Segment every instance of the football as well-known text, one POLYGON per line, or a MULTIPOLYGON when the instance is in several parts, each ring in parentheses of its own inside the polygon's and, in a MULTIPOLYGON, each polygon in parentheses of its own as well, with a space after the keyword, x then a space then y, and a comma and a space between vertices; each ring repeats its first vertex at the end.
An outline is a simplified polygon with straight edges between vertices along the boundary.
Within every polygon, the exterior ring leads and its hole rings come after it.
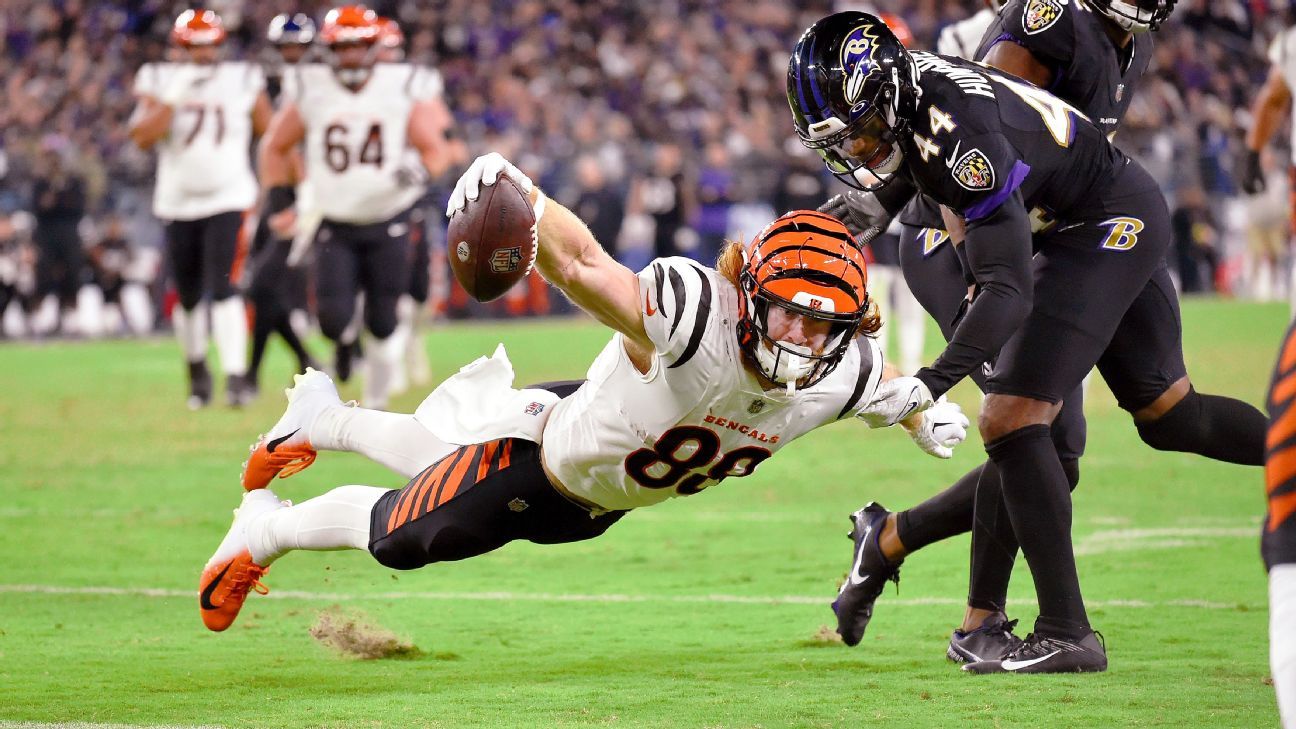
POLYGON ((531 202, 520 186, 507 176, 501 176, 495 185, 484 186, 477 200, 468 202, 465 208, 455 213, 450 219, 447 232, 447 252, 451 268, 457 280, 473 298, 485 302, 498 298, 530 272, 535 262, 536 248, 536 220, 531 202))

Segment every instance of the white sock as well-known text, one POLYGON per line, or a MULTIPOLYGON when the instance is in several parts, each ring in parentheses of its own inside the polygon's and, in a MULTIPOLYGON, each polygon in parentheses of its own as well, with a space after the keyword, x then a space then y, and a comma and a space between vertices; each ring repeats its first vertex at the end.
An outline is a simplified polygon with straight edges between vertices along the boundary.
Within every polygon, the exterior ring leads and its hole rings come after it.
POLYGON ((76 307, 78 322, 78 328, 81 334, 91 338, 102 336, 105 328, 105 303, 102 289, 94 285, 85 285, 78 290, 76 307))
POLYGON ((250 555, 257 565, 267 566, 290 550, 332 551, 346 549, 368 549, 372 508, 389 489, 357 485, 339 487, 297 505, 268 512, 250 522, 247 527, 247 537, 250 555))
POLYGON ((183 354, 187 362, 205 361, 207 354, 207 314, 208 308, 206 302, 201 302, 192 309, 185 309, 177 304, 172 313, 173 326, 183 354))
POLYGON ((213 334, 223 371, 228 375, 241 375, 246 372, 247 364, 248 329, 246 308, 242 297, 235 295, 212 304, 212 322, 213 334))
POLYGON ((1269 574, 1270 616, 1270 666, 1283 729, 1296 729, 1296 563, 1274 565, 1269 574))
POLYGON ((367 350, 364 392, 364 403, 366 407, 377 409, 385 409, 397 383, 406 379, 404 372, 404 339, 395 333, 387 338, 372 340, 367 350))
POLYGON ((896 277, 894 267, 878 265, 869 267, 868 291, 871 297, 877 304, 882 320, 882 325, 876 335, 876 340, 883 355, 884 361, 892 361, 890 348, 891 332, 897 328, 893 320, 894 314, 891 304, 892 284, 896 277))
POLYGON ((897 276, 893 278, 894 294, 894 311, 893 318, 896 325, 900 368, 904 374, 911 375, 921 368, 923 363, 923 348, 927 316, 925 311, 913 295, 904 280, 903 276, 897 276))
POLYGON ((456 450, 457 446, 445 442, 437 438, 415 419, 413 415, 387 412, 355 407, 330 407, 321 412, 309 429, 308 437, 314 449, 356 452, 410 479, 442 458, 456 450))
POLYGON ((148 293, 143 285, 136 283, 129 283, 124 285, 121 294, 120 306, 124 317, 130 330, 137 335, 142 335, 151 332, 154 326, 154 315, 153 306, 148 293))
POLYGON ((394 366, 388 388, 389 395, 397 395, 406 391, 409 387, 409 382, 406 358, 414 332, 417 303, 408 294, 399 298, 396 311, 398 323, 391 336, 382 342, 389 342, 395 354, 394 366))

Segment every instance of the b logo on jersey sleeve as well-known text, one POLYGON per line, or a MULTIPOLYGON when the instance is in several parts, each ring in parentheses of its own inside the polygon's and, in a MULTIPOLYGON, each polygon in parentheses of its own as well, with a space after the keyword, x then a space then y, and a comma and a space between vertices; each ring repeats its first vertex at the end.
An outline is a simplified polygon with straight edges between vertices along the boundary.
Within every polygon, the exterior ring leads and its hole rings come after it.
POLYGON ((1023 12, 1023 28, 1027 34, 1036 34, 1049 28, 1061 17, 1066 0, 1029 0, 1023 12))
POLYGON ((987 157, 978 149, 974 148, 965 153, 951 168, 952 174, 961 187, 973 191, 980 191, 992 189, 995 184, 995 173, 993 167, 987 157))

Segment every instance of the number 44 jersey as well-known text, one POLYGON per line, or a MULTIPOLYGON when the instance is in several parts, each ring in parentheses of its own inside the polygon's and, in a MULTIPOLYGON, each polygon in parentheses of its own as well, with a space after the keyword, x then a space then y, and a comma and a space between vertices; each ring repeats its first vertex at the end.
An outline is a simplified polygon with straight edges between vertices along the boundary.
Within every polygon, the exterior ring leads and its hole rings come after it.
POLYGON ((232 211, 243 211, 254 206, 257 195, 257 185, 251 166, 252 110, 265 84, 260 66, 243 62, 223 62, 207 65, 180 63, 147 63, 137 72, 134 85, 135 94, 161 99, 177 84, 185 86, 180 102, 175 106, 169 133, 158 145, 158 165, 154 196, 154 215, 165 220, 194 220, 232 211))
POLYGON ((285 76, 283 98, 295 104, 305 127, 304 153, 312 200, 303 202, 328 220, 356 224, 384 222, 413 205, 423 192, 422 186, 410 184, 399 171, 408 163, 408 128, 411 112, 418 103, 440 97, 443 85, 437 71, 409 64, 377 63, 363 86, 354 90, 339 82, 332 68, 324 64, 301 64, 285 76))
POLYGON ((766 391, 744 363, 736 332, 739 309, 737 289, 715 271, 681 257, 656 259, 639 274, 640 304, 645 328, 656 349, 649 372, 642 375, 630 361, 618 333, 590 366, 584 386, 557 404, 544 429, 542 444, 545 464, 571 497, 605 510, 630 509, 697 492, 725 478, 746 476, 789 441, 818 427, 857 414, 874 399, 884 366, 875 340, 860 337, 829 376, 809 388, 789 394, 784 389, 766 391))

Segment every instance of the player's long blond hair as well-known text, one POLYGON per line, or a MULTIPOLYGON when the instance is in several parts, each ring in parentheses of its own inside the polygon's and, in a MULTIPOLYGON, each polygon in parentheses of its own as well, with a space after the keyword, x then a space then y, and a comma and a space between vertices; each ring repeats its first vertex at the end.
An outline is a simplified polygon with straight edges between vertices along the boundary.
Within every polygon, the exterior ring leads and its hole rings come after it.
MULTIPOLYGON (((741 292, 739 277, 744 265, 744 259, 743 250, 746 245, 738 241, 726 241, 717 259, 715 270, 741 292)), ((854 335, 874 337, 882 326, 882 319, 876 302, 870 294, 868 301, 868 308, 854 335)))

